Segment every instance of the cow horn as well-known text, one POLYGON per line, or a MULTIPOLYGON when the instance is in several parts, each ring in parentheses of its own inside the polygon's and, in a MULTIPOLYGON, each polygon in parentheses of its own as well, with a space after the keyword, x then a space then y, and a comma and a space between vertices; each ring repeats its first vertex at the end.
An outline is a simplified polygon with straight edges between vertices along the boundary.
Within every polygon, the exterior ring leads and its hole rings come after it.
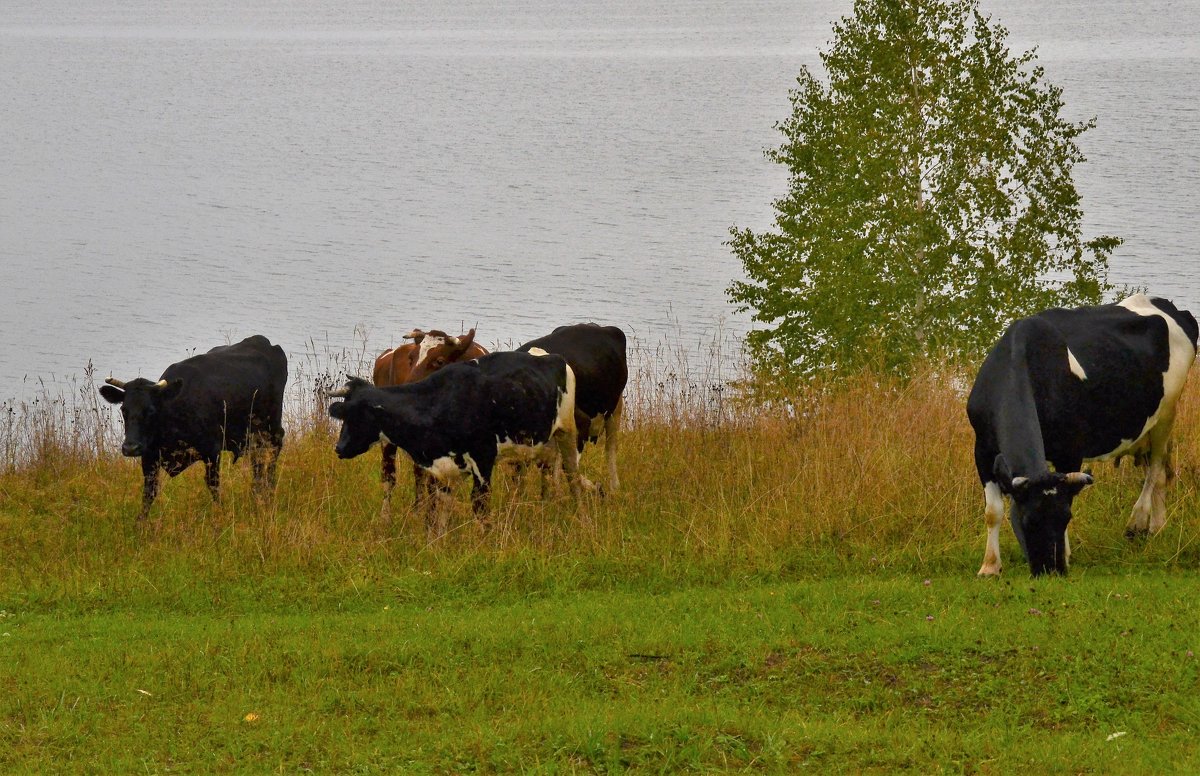
POLYGON ((403 335, 402 339, 406 339, 419 340, 425 336, 425 332, 419 329, 414 329, 405 335, 403 335))
POLYGON ((125 382, 110 376, 111 377, 106 378, 104 382, 115 387, 123 390, 125 386, 125 382))
POLYGON ((1065 475, 1064 482, 1070 485, 1078 485, 1085 486, 1093 484, 1094 480, 1092 476, 1086 472, 1073 472, 1065 475))
POLYGON ((345 386, 341 388, 333 391, 329 393, 329 398, 344 398, 349 395, 351 390, 349 386, 345 386))
POLYGON ((168 387, 168 381, 164 379, 160 379, 155 385, 155 387, 160 389, 168 387))
POLYGON ((1029 482, 1029 478, 1022 476, 1017 476, 1012 479, 1011 484, 1012 488, 1018 488, 1024 485, 1029 482))

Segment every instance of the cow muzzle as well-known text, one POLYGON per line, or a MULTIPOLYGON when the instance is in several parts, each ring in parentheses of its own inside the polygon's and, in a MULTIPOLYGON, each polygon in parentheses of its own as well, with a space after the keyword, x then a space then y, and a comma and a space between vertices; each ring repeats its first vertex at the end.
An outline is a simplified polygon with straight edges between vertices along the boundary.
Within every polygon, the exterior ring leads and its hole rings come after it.
POLYGON ((126 442, 121 446, 122 454, 128 457, 140 457, 143 453, 143 446, 139 444, 126 442))

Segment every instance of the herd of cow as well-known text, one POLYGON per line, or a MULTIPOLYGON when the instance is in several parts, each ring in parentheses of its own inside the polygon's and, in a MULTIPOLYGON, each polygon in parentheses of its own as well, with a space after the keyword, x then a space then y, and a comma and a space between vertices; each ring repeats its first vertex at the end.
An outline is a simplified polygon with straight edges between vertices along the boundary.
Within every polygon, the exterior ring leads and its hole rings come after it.
MULTIPOLYGON (((500 455, 534 461, 547 475, 560 460, 575 497, 592 484, 578 474, 578 461, 586 442, 605 436, 609 490, 617 489, 616 448, 628 373, 625 335, 619 328, 591 323, 563 326, 512 351, 490 353, 474 341, 474 329, 462 336, 415 330, 404 337, 411 341, 378 356, 373 384, 355 376, 329 396, 343 400, 330 405, 329 414, 343 423, 335 449, 339 458, 353 458, 382 442, 385 517, 389 515, 397 449, 403 449, 414 462, 416 508, 425 514, 426 531, 439 536, 446 529, 438 506, 459 474, 470 474, 475 517, 486 526, 491 475, 500 455)), ((283 400, 288 371, 285 351, 259 334, 168 366, 157 382, 141 378, 125 382, 109 377, 99 391, 105 400, 120 405, 125 431, 122 454, 141 459, 144 486, 140 518, 146 518, 157 495, 161 470, 174 477, 197 461, 206 464, 206 482, 215 501, 219 496, 219 464, 222 451, 251 455, 257 491, 273 491, 276 463, 283 444, 283 400)))
MULTIPOLYGON (((1195 317, 1164 299, 1135 294, 1119 303, 1073 309, 1051 309, 1013 323, 986 357, 967 400, 967 413, 976 436, 974 457, 985 498, 986 549, 980 576, 1000 574, 999 533, 1006 495, 1011 500, 1010 523, 1034 574, 1066 573, 1070 552, 1067 530, 1074 497, 1094 480, 1082 463, 1132 455, 1146 465, 1146 480, 1127 529, 1128 535, 1159 532, 1165 520, 1168 443, 1177 403, 1197 351, 1198 327, 1195 317)), ((438 505, 457 476, 470 475, 475 516, 486 527, 491 476, 499 456, 515 454, 540 466, 545 480, 560 461, 575 498, 593 486, 579 474, 578 463, 586 442, 605 438, 608 490, 617 490, 616 446, 628 373, 625 335, 619 328, 591 323, 563 326, 512 351, 489 353, 474 340, 474 329, 460 336, 414 330, 404 338, 411 341, 378 356, 372 382, 353 376, 333 394, 329 414, 343 424, 335 450, 340 459, 357 457, 379 442, 383 448, 384 515, 388 516, 397 448, 413 460, 415 505, 433 536, 446 530, 438 505)), ((161 469, 174 477, 195 462, 204 461, 208 487, 217 499, 221 451, 251 454, 257 489, 273 490, 276 463, 283 441, 283 397, 288 369, 284 351, 260 335, 169 365, 158 381, 108 379, 100 391, 105 400, 121 406, 125 429, 122 453, 140 458, 144 480, 141 516, 146 517, 155 498, 161 469)))

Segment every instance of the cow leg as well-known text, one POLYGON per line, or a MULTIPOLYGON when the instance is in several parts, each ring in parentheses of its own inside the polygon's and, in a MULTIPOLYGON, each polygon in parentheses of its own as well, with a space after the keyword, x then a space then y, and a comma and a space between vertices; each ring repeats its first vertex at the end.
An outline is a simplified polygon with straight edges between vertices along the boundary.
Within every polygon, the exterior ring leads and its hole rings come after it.
MULTIPOLYGON (((442 484, 432 475, 422 467, 414 463, 413 467, 414 483, 414 491, 413 512, 424 524, 427 536, 431 540, 437 538, 444 533, 444 528, 439 527, 437 521, 443 506, 441 503, 443 492, 442 484)), ((389 503, 385 499, 385 506, 389 503)))
POLYGON ((255 496, 263 500, 270 496, 275 489, 277 461, 280 449, 269 435, 263 434, 255 443, 251 451, 251 462, 253 471, 255 496))
POLYGON ((563 463, 564 471, 576 505, 579 510, 584 510, 584 504, 582 496, 583 486, 578 467, 578 452, 576 448, 576 435, 564 429, 555 432, 554 442, 557 446, 563 463))
POLYGON ((494 452, 491 456, 484 454, 476 456, 465 454, 464 460, 472 476, 472 491, 471 496, 473 513, 480 527, 485 531, 490 530, 490 480, 496 460, 494 452))
POLYGON ((204 461, 205 467, 205 480, 211 495, 214 503, 220 503, 219 487, 220 483, 220 458, 218 452, 218 457, 214 459, 207 459, 204 461))
POLYGON ((616 492, 619 487, 619 482, 617 470, 617 457, 618 437, 624 410, 623 396, 618 401, 613 413, 605 418, 604 423, 605 445, 605 455, 608 472, 608 487, 610 492, 616 492))
POLYGON ((984 487, 985 507, 985 524, 987 533, 985 555, 982 565, 978 573, 979 576, 997 576, 1001 573, 1002 567, 999 542, 999 535, 1004 513, 1004 502, 1002 494, 997 483, 989 481, 984 487))
POLYGON ((448 512, 453 506, 452 491, 448 485, 425 473, 423 480, 425 492, 423 500, 427 540, 431 542, 446 535, 448 528, 448 512))
POLYGON ((1069 524, 1064 530, 1064 559, 1065 563, 1069 568, 1070 556, 1071 552, 1070 548, 1069 533, 1069 524))
MULTIPOLYGON (((383 483, 384 491, 383 501, 381 509, 381 517, 385 523, 390 522, 390 506, 391 494, 396 482, 396 457, 397 447, 387 442, 382 442, 381 481, 383 483)), ((419 484, 419 476, 415 484, 419 484)), ((417 497, 419 503, 419 489, 417 497)))
POLYGON ((552 486, 557 472, 557 452, 554 452, 546 456, 539 456, 536 460, 535 464, 541 484, 541 499, 545 502, 551 495, 552 486))
POLYGON ((1156 534, 1161 530, 1166 520, 1166 506, 1165 499, 1168 474, 1167 460, 1169 437, 1174 418, 1160 420, 1150 432, 1148 456, 1144 486, 1134 506, 1130 520, 1126 528, 1126 535, 1130 537, 1145 533, 1156 534))
POLYGON ((160 479, 158 460, 142 457, 143 491, 142 507, 138 517, 139 522, 143 520, 148 516, 151 506, 157 495, 160 479))
POLYGON ((278 462, 281 455, 283 445, 284 433, 281 429, 277 434, 273 436, 270 443, 269 460, 266 474, 267 476, 267 485, 269 492, 273 494, 276 488, 278 472, 278 462))

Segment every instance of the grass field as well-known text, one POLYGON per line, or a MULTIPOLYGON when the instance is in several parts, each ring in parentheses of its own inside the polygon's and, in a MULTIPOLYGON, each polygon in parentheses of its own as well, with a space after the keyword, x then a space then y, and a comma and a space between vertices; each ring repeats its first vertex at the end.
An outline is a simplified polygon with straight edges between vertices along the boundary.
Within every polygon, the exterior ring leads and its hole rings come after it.
MULTIPOLYGON (((165 484, 148 524, 136 525, 140 474, 135 463, 104 453, 105 428, 79 432, 59 415, 21 419, 23 455, 0 474, 0 772, 548 772, 649 771, 1116 773, 1198 772, 1200 565, 1200 422, 1194 385, 1182 404, 1167 528, 1153 539, 1129 543, 1121 532, 1141 483, 1134 466, 1095 466, 1097 482, 1076 500, 1071 576, 1031 580, 1008 529, 1002 536, 1006 572, 1000 581, 974 578, 983 554, 982 497, 970 463, 971 434, 953 381, 928 377, 901 387, 869 378, 799 398, 796 413, 714 405, 710 398, 639 385, 621 453, 623 492, 589 505, 584 520, 566 499, 540 502, 536 483, 504 480, 495 491, 496 528, 482 536, 463 509, 450 536, 431 545, 401 507, 392 526, 379 521, 378 455, 341 463, 332 455, 332 429, 315 413, 292 423, 273 502, 255 502, 247 466, 226 464, 223 502, 211 504, 198 467, 165 484)), ((584 470, 599 479, 603 455, 589 449, 584 470)))

